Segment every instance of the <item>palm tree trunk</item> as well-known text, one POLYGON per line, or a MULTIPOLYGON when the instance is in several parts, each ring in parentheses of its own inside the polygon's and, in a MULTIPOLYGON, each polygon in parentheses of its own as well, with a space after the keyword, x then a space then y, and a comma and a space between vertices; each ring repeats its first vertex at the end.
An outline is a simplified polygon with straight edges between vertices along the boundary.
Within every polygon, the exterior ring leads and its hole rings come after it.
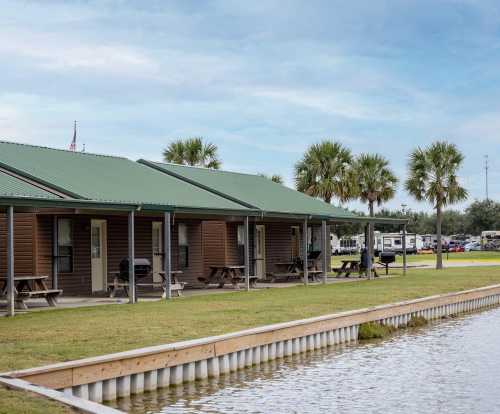
POLYGON ((436 260, 436 269, 442 269, 443 267, 442 250, 442 214, 442 208, 439 202, 438 203, 436 209, 436 224, 437 242, 437 246, 436 251, 437 255, 436 260))
MULTIPOLYGON (((373 278, 372 269, 371 264, 373 260, 374 250, 374 225, 371 221, 369 224, 368 230, 369 234, 369 243, 367 247, 369 257, 369 261, 368 265, 370 269, 368 273, 370 279, 373 278)), ((369 213, 370 217, 374 217, 374 203, 373 201, 369 201, 369 213)))

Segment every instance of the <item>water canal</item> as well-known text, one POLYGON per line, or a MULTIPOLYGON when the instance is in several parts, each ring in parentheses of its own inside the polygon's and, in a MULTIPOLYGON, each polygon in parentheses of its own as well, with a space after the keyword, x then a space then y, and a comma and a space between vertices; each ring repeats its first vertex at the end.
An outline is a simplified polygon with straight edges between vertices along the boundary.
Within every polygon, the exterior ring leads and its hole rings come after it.
POLYGON ((116 407, 131 413, 357 413, 500 413, 500 307, 454 319, 442 320, 420 329, 400 332, 387 340, 329 348, 270 362, 212 380, 163 389, 115 402, 116 407))

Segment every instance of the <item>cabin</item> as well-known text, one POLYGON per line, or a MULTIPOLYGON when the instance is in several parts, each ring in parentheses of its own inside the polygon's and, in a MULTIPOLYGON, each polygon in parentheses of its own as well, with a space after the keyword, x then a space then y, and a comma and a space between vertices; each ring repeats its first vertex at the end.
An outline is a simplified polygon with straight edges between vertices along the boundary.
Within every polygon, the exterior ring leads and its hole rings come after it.
POLYGON ((153 162, 144 160, 134 161, 122 157, 69 151, 2 141, 0 145, 0 278, 9 282, 4 284, 3 292, 11 292, 15 277, 45 277, 48 288, 62 290, 64 295, 106 295, 124 269, 128 271, 130 284, 129 295, 132 302, 136 301, 136 258, 150 264, 151 271, 140 275, 142 285, 165 285, 165 296, 170 297, 173 278, 187 287, 195 288, 202 287, 213 267, 234 266, 241 270, 247 289, 250 278, 261 280, 284 273, 283 267, 292 264, 302 269, 304 282, 308 282, 310 274, 326 278, 330 263, 329 226, 334 223, 354 221, 368 223, 366 219, 283 186, 260 176, 153 162))

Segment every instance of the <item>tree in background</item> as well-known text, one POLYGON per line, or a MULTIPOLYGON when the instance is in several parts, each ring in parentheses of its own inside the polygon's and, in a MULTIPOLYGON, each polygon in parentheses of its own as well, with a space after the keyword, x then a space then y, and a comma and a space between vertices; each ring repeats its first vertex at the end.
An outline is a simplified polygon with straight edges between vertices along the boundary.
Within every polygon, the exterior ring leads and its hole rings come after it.
POLYGON ((325 202, 330 203, 334 197, 338 198, 341 202, 347 201, 350 197, 351 190, 348 181, 348 171, 352 160, 351 151, 338 142, 326 140, 319 143, 311 145, 307 150, 302 159, 297 162, 295 166, 295 181, 297 190, 311 196, 323 199, 325 202))
POLYGON ((181 139, 171 142, 163 152, 163 156, 165 161, 183 165, 196 166, 214 169, 219 169, 221 164, 221 163, 218 157, 218 150, 215 144, 208 142, 203 142, 203 138, 199 137, 195 137, 193 138, 181 139))
MULTIPOLYGON (((353 163, 350 173, 352 178, 348 181, 354 186, 350 195, 358 198, 363 202, 368 204, 368 210, 370 218, 375 216, 374 207, 375 203, 379 206, 383 203, 393 198, 395 194, 398 179, 389 167, 389 161, 382 156, 377 154, 360 154, 353 163)), ((374 225, 369 224, 370 240, 374 241, 374 225)), ((370 257, 373 257, 373 243, 369 243, 367 246, 370 257)))
POLYGON ((456 203, 467 199, 468 194, 464 188, 460 186, 457 176, 458 171, 463 161, 463 156, 454 144, 449 143, 445 141, 438 141, 425 148, 417 148, 410 155, 408 178, 405 184, 406 190, 418 201, 426 200, 430 202, 436 210, 437 257, 436 262, 436 269, 442 269, 442 236, 443 208, 448 205, 456 203))
POLYGON ((492 200, 487 200, 481 201, 475 200, 466 210, 467 228, 468 232, 478 235, 483 231, 500 229, 500 203, 495 202, 492 200))
POLYGON ((263 173, 259 174, 259 175, 272 181, 279 184, 284 184, 284 180, 282 176, 279 174, 274 174, 270 176, 266 174, 263 173))

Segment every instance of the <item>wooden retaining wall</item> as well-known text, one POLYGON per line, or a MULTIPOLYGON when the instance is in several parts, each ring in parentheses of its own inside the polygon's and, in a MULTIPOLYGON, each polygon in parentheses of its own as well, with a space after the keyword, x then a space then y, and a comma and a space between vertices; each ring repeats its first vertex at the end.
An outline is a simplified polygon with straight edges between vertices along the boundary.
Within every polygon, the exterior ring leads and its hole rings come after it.
POLYGON ((338 344, 357 340, 359 325, 366 322, 376 321, 398 327, 404 327, 412 317, 421 316, 431 320, 500 304, 500 284, 461 292, 440 295, 386 305, 261 327, 223 335, 145 348, 8 373, 4 375, 63 391, 67 394, 99 402, 171 385, 175 385, 208 377, 214 377, 277 358, 338 344))

